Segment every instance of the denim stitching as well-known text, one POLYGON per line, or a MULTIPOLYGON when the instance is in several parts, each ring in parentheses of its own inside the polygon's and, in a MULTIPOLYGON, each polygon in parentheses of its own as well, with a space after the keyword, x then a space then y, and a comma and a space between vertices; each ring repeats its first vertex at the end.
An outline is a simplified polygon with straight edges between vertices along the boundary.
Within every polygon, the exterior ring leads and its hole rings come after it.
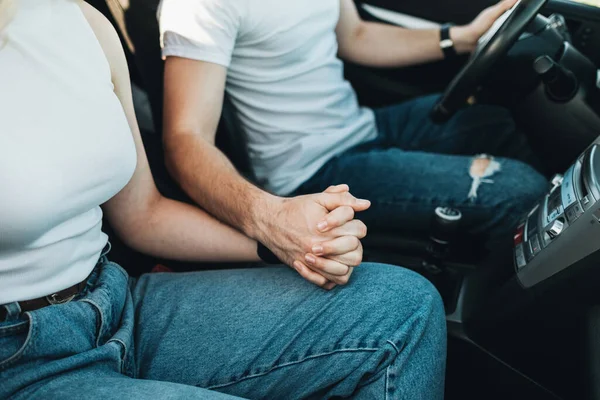
POLYGON ((278 369, 295 365, 313 359, 336 354, 340 353, 353 352, 374 352, 379 350, 379 348, 357 348, 353 349, 343 349, 335 350, 330 352, 317 354, 306 357, 300 360, 281 364, 273 366, 268 370, 264 372, 249 375, 227 383, 214 385, 207 387, 209 390, 226 387, 246 380, 266 375, 278 369))
POLYGON ((401 351, 398 348, 395 343, 394 343, 390 340, 385 341, 390 344, 394 349, 396 351, 397 355, 399 355, 401 351))
POLYGON ((119 373, 123 373, 125 366, 125 361, 127 354, 127 349, 128 351, 126 344, 121 340, 117 338, 113 338, 106 342, 108 344, 112 342, 119 344, 120 344, 121 349, 119 351, 120 355, 119 356, 119 373))
POLYGON ((112 342, 116 342, 120 343, 123 348, 124 352, 123 356, 121 357, 124 361, 126 355, 128 351, 128 348, 124 341, 120 340, 122 339, 115 338, 112 338, 106 342, 108 343, 112 342))
POLYGON ((386 369, 386 377, 385 386, 384 399, 386 400, 388 399, 389 389, 389 373, 390 367, 389 365, 386 369))
POLYGON ((29 312, 25 314, 29 317, 30 328, 24 343, 18 351, 13 355, 4 361, 0 362, 0 370, 4 370, 19 361, 25 353, 33 344, 33 339, 37 332, 37 327, 35 323, 33 315, 32 316, 29 312))
POLYGON ((100 318, 100 325, 98 328, 97 337, 95 346, 98 347, 100 346, 100 342, 102 335, 102 331, 103 333, 105 319, 104 314, 102 310, 97 303, 92 300, 88 299, 81 299, 80 302, 85 302, 91 305, 98 311, 100 318))
POLYGON ((4 337, 14 333, 15 332, 17 332, 22 329, 24 325, 25 325, 29 322, 27 321, 22 321, 10 327, 0 328, 0 337, 4 337))
MULTIPOLYGON (((385 374, 386 378, 385 385, 385 395, 384 399, 387 400, 390 393, 389 385, 390 379, 390 372, 393 365, 393 361, 386 369, 386 373, 385 374)), ((390 340, 385 341, 396 351, 396 357, 400 355, 401 352, 397 345, 392 341, 390 340)))

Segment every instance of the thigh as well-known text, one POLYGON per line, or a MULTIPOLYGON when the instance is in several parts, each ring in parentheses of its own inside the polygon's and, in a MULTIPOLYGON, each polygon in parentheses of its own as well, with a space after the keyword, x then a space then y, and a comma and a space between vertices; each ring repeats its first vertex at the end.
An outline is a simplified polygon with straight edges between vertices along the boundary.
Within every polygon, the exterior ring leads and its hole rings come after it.
POLYGON ((240 399, 233 396, 192 386, 167 382, 137 379, 91 367, 71 372, 48 381, 38 383, 20 392, 14 399, 32 400, 37 399, 49 400, 56 399, 75 399, 80 398, 88 400, 154 399, 185 400, 229 400, 240 399))
MULTIPOLYGON (((287 267, 221 271, 207 271, 185 274, 152 274, 141 277, 134 291, 138 321, 136 351, 140 378, 178 382, 221 391, 249 398, 321 398, 356 396, 361 385, 368 386, 394 362, 394 372, 405 382, 395 390, 408 392, 400 398, 417 398, 414 391, 421 390, 438 399, 442 392, 445 351, 445 325, 442 306, 437 293, 430 283, 414 273, 398 267, 379 265, 364 265, 356 269, 349 285, 327 292, 305 281, 287 267)), ((386 388, 382 384, 380 393, 383 399, 386 388)))
POLYGON ((23 399, 74 399, 81 398, 94 400, 107 399, 226 399, 232 397, 191 386, 173 383, 134 379, 136 373, 131 351, 133 328, 133 306, 126 275, 120 267, 103 259, 88 279, 88 286, 82 295, 71 302, 49 306, 24 314, 18 314, 13 321, 0 322, 0 398, 23 399))
POLYGON ((497 156, 514 158, 522 161, 535 163, 536 161, 527 143, 526 137, 517 131, 515 124, 509 111, 501 107, 485 105, 474 105, 461 110, 448 121, 440 124, 432 122, 429 115, 432 108, 438 99, 439 95, 433 95, 420 98, 404 103, 376 110, 376 116, 378 129, 381 136, 380 140, 390 147, 396 147, 407 150, 463 155, 472 155, 480 153, 487 153, 497 156))
POLYGON ((463 212, 463 227, 473 234, 487 233, 493 235, 504 235, 511 231, 519 219, 547 189, 547 181, 530 166, 515 160, 499 158, 500 170, 481 183, 475 192, 476 198, 472 194, 474 181, 469 171, 474 157, 405 151, 395 148, 377 150, 349 152, 329 162, 324 168, 301 187, 298 194, 320 191, 332 184, 347 183, 355 196, 372 200, 371 208, 358 216, 370 229, 403 231, 427 233, 435 208, 439 206, 455 207, 463 212))

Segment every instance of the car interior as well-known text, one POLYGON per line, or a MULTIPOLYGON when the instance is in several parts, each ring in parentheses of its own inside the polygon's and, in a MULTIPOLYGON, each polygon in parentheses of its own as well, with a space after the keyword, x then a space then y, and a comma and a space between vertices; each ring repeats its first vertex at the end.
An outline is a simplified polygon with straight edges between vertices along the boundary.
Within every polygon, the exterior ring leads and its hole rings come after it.
MULTIPOLYGON (((390 263, 415 270, 431 280, 441 293, 446 307, 448 330, 448 355, 445 397, 449 399, 600 399, 600 293, 598 289, 600 254, 600 39, 600 0, 520 0, 480 41, 474 53, 449 62, 445 61, 398 69, 376 69, 345 63, 345 74, 357 92, 361 104, 372 107, 384 106, 426 94, 442 93, 430 117, 441 124, 461 108, 476 103, 495 104, 508 108, 540 158, 548 175, 548 192, 515 228, 515 236, 484 247, 479 238, 460 231, 459 220, 443 207, 432 213, 428 236, 407 232, 370 230, 364 242, 366 260, 390 263)), ((156 14, 159 0, 87 0, 114 24, 126 49, 143 139, 157 186, 166 197, 192 202, 167 173, 164 163, 161 137, 163 62, 161 58, 156 14)), ((495 0, 403 0, 356 0, 362 18, 416 29, 438 26, 446 22, 467 23, 495 0)), ((216 143, 249 181, 254 180, 242 130, 230 101, 225 100, 216 143)), ((154 259, 136 253, 118 241, 107 226, 114 250, 112 256, 134 275, 149 272, 159 264, 174 272, 208 267, 154 259)), ((238 265, 222 264, 219 268, 234 268, 238 265)))

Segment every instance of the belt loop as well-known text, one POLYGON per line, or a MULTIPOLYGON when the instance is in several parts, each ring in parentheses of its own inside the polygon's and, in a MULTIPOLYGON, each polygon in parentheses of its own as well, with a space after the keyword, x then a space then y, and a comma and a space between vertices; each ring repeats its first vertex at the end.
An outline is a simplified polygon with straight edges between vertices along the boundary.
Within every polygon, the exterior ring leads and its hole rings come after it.
POLYGON ((0 307, 4 308, 4 309, 6 313, 6 317, 4 322, 9 322, 18 320, 19 315, 20 316, 21 312, 21 308, 18 302, 12 302, 14 303, 5 304, 1 306, 0 307))

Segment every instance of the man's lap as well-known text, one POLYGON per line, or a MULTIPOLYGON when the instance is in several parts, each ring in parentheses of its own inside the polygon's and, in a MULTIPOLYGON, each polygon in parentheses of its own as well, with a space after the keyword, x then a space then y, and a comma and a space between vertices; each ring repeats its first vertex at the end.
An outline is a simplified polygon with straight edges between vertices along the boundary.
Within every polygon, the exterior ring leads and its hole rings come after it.
POLYGON ((380 136, 374 141, 354 148, 329 161, 321 170, 298 189, 296 194, 319 192, 332 184, 347 183, 355 196, 371 200, 373 206, 359 216, 370 228, 416 232, 427 230, 435 208, 440 205, 461 209, 464 216, 464 227, 474 234, 489 233, 501 235, 511 230, 518 219, 547 189, 547 180, 530 165, 505 156, 510 156, 527 161, 533 157, 523 136, 518 134, 508 112, 502 108, 482 106, 470 108, 460 113, 446 125, 435 125, 429 120, 428 112, 436 97, 432 96, 376 111, 380 136), (476 155, 484 153, 504 157, 495 158, 502 168, 491 176, 488 183, 482 183, 476 191, 477 197, 469 196, 472 186, 471 166, 476 155))
POLYGON ((518 161, 509 159, 495 159, 502 168, 478 187, 476 198, 469 197, 473 182, 470 171, 474 157, 436 154, 420 152, 408 152, 392 149, 355 152, 341 156, 331 162, 300 189, 304 192, 319 192, 331 184, 347 183, 355 196, 371 200, 372 207, 358 216, 371 228, 418 232, 426 229, 436 207, 443 206, 458 208, 463 214, 464 227, 472 233, 492 232, 502 234, 538 199, 548 186, 546 180, 529 166, 518 161))
POLYGON ((438 95, 430 95, 394 105, 374 110, 379 136, 374 142, 364 145, 368 148, 374 145, 382 147, 394 147, 409 151, 419 151, 443 154, 470 155, 481 153, 488 153, 498 157, 506 157, 532 164, 538 163, 528 145, 526 137, 518 131, 510 112, 505 108, 487 105, 479 105, 471 106, 459 111, 448 121, 442 124, 433 123, 430 117, 430 111, 438 99, 438 95))

